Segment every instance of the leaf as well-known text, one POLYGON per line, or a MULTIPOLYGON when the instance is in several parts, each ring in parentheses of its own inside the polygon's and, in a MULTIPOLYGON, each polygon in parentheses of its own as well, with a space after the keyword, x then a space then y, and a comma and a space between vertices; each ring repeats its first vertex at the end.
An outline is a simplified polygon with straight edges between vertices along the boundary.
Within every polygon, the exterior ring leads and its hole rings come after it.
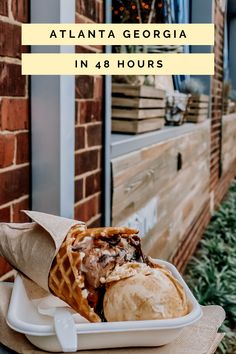
POLYGON ((226 319, 220 330, 227 333, 217 351, 218 354, 229 354, 236 353, 236 261, 236 181, 234 181, 229 191, 227 199, 223 202, 218 211, 215 212, 194 256, 190 261, 186 270, 185 276, 186 280, 200 304, 205 305, 216 304, 224 307, 226 314, 226 319))

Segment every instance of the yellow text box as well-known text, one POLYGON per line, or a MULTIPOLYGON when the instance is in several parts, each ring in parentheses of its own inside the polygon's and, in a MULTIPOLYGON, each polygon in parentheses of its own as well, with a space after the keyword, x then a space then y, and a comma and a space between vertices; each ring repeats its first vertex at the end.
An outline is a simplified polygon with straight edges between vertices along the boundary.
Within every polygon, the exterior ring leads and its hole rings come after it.
POLYGON ((214 54, 22 54, 22 74, 25 75, 177 75, 181 74, 196 75, 214 75, 214 54))
POLYGON ((22 24, 22 45, 110 45, 214 45, 214 24, 91 24, 22 24))

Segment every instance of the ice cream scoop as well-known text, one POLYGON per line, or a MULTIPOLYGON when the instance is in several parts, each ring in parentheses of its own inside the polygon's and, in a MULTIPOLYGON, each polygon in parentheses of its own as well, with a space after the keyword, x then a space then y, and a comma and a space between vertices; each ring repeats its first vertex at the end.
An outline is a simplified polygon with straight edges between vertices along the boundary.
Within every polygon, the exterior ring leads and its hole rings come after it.
POLYGON ((123 321, 146 320, 167 319, 180 317, 186 315, 188 312, 188 306, 185 293, 179 282, 165 269, 152 268, 148 267, 142 271, 138 271, 132 276, 108 283, 104 298, 103 304, 104 314, 107 321, 123 321))

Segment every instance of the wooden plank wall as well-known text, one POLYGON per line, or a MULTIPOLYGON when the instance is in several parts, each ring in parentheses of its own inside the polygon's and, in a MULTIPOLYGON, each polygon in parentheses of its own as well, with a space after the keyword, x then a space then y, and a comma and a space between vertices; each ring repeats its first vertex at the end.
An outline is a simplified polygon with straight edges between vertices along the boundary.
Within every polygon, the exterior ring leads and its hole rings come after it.
POLYGON ((227 173, 230 168, 232 164, 236 159, 236 113, 235 113, 223 117, 222 124, 222 166, 223 174, 227 173))
POLYGON ((112 160, 113 186, 112 221, 113 225, 122 225, 138 211, 146 206, 156 196, 157 219, 157 223, 143 238, 143 245, 145 252, 154 257, 169 258, 177 248, 181 241, 182 237, 195 218, 200 212, 203 206, 209 198, 210 130, 209 122, 208 121, 198 125, 193 132, 189 133, 183 135, 143 149, 112 160), (178 156, 182 158, 182 168, 178 171, 178 156))

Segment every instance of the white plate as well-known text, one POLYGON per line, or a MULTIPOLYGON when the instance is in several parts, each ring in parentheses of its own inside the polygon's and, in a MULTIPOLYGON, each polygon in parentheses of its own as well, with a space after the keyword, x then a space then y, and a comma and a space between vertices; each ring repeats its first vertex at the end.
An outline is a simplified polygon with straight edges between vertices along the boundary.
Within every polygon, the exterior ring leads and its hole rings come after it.
MULTIPOLYGON (((76 328, 78 339, 78 350, 124 347, 138 347, 159 346, 167 344, 171 342, 178 337, 184 327, 191 325, 200 319, 202 315, 201 308, 176 268, 170 263, 160 260, 156 260, 159 264, 164 265, 170 270, 173 276, 177 278, 184 288, 190 305, 190 314, 179 318, 164 320, 134 321, 96 323, 82 323, 76 324, 76 328)), ((52 318, 45 316, 39 314, 35 305, 28 298, 21 278, 18 276, 15 281, 7 317, 7 323, 14 330, 25 334, 29 341, 38 347, 44 350, 53 352, 62 351, 56 336, 52 318)))

